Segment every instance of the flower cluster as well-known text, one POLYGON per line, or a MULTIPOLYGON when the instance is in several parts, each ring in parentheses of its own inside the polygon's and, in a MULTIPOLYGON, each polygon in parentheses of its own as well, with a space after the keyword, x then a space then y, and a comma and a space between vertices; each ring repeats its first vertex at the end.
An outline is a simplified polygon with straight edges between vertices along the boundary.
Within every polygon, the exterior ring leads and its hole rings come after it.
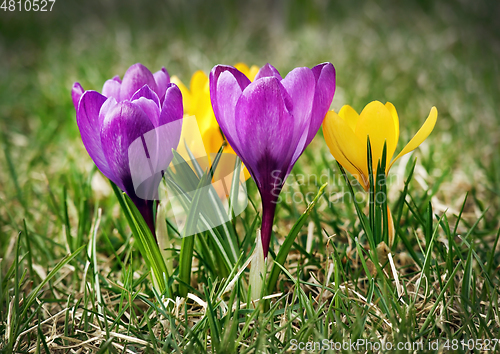
POLYGON ((99 170, 129 196, 145 219, 154 235, 153 200, 162 176, 172 159, 172 149, 176 149, 180 141, 188 141, 190 131, 179 124, 185 116, 195 116, 202 137, 204 153, 209 157, 219 150, 224 141, 228 143, 224 151, 238 155, 257 186, 262 200, 262 215, 261 238, 264 257, 268 254, 276 205, 283 184, 298 159, 316 135, 322 123, 325 140, 334 158, 359 181, 365 190, 369 189, 367 142, 369 137, 374 172, 381 159, 384 145, 387 153, 386 174, 397 159, 418 147, 432 131, 437 119, 437 111, 434 106, 423 126, 400 153, 393 159, 399 138, 399 120, 395 107, 390 103, 370 102, 359 115, 351 106, 345 106, 337 113, 329 110, 336 87, 336 73, 332 63, 324 63, 311 68, 303 67, 295 68, 284 77, 269 63, 259 69, 241 64, 234 66, 216 65, 208 76, 200 70, 193 75, 189 89, 175 76, 171 79, 165 68, 153 74, 141 64, 131 66, 120 81, 119 76, 105 82, 101 93, 94 91, 85 91, 77 82, 73 87, 72 96, 83 144, 99 170), (143 169, 149 169, 152 178, 143 178, 145 186, 136 184, 133 176, 144 174, 143 169), (141 164, 133 144, 144 150, 148 165, 141 164))

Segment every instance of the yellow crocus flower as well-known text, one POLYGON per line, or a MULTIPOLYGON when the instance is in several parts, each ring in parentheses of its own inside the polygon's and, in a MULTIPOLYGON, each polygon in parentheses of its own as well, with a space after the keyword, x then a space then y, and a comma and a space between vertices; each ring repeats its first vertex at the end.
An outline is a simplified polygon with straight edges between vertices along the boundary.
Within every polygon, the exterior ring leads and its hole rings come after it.
POLYGON ((397 112, 393 104, 388 101, 385 105, 378 101, 374 101, 365 106, 360 115, 353 108, 348 105, 343 106, 338 114, 330 110, 325 117, 323 124, 323 129, 325 140, 334 158, 348 171, 356 178, 367 192, 369 188, 369 181, 367 157, 367 137, 369 136, 372 149, 373 174, 377 172, 377 165, 382 158, 384 142, 387 145, 385 170, 387 175, 393 163, 401 157, 417 148, 431 133, 436 123, 438 113, 436 108, 432 107, 427 119, 416 134, 397 156, 393 159, 399 138, 399 120, 397 112))
MULTIPOLYGON (((382 158, 384 144, 386 144, 386 164, 384 168, 387 175, 394 162, 404 155, 416 149, 431 133, 436 123, 438 113, 436 108, 432 107, 427 119, 416 134, 397 156, 393 158, 399 139, 399 120, 396 109, 392 103, 388 102, 385 105, 378 101, 374 101, 366 105, 360 115, 349 105, 343 106, 338 114, 330 110, 325 117, 323 124, 324 137, 331 153, 338 162, 356 178, 366 191, 370 188, 367 155, 367 140, 369 136, 372 153, 372 170, 374 174, 374 181, 378 165, 382 158)), ((390 210, 387 206, 388 218, 388 235, 389 247, 393 244, 395 231, 390 210)))

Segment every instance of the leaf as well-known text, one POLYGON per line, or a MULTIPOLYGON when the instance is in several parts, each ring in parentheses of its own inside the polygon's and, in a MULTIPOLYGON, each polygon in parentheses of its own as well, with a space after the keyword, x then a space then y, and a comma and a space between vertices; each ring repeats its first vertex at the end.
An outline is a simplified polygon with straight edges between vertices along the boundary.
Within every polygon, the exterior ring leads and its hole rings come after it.
POLYGON ((304 212, 300 217, 295 223, 281 246, 279 251, 274 261, 274 263, 269 276, 267 288, 267 294, 271 294, 274 290, 282 267, 291 248, 299 232, 306 221, 309 215, 315 206, 317 202, 323 193, 328 183, 324 183, 319 189, 318 192, 312 201, 304 212))
POLYGON ((153 283, 157 288, 158 292, 162 294, 166 292, 167 297, 171 297, 171 289, 167 286, 169 277, 167 268, 155 239, 149 228, 146 224, 142 216, 128 196, 119 190, 119 189, 115 184, 111 182, 112 187, 119 201, 122 211, 123 211, 134 236, 134 239, 138 246, 139 250, 145 261, 149 269, 151 269, 153 277, 153 283))

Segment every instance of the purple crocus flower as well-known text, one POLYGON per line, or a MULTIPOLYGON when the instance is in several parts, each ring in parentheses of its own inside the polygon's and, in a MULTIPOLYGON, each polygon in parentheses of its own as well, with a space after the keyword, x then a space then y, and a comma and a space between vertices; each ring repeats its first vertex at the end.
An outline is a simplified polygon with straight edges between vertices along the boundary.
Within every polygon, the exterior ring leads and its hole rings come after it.
POLYGON ((267 257, 276 205, 284 182, 297 160, 315 136, 330 106, 335 90, 335 69, 331 63, 323 63, 312 68, 302 67, 294 69, 283 79, 275 68, 269 64, 262 67, 253 82, 234 67, 218 65, 213 68, 210 74, 210 94, 215 116, 228 142, 245 165, 256 183, 262 198, 263 209, 261 234, 264 256, 267 257))
POLYGON ((183 113, 182 96, 178 87, 172 83, 165 68, 153 74, 142 64, 138 63, 131 66, 124 75, 123 81, 117 76, 105 82, 101 93, 91 90, 85 91, 79 83, 73 84, 72 97, 76 112, 77 122, 85 148, 100 171, 130 197, 144 218, 151 231, 155 236, 153 201, 157 196, 157 192, 163 170, 167 168, 172 158, 172 149, 177 147, 180 136, 183 113))

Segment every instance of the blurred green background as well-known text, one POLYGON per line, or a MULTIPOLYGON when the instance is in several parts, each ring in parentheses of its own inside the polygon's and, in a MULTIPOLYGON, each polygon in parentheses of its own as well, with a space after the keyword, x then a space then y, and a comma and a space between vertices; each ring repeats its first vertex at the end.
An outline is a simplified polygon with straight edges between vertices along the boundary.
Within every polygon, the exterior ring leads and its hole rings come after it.
MULTIPOLYGON (((333 62, 337 71, 337 90, 332 107, 338 110, 344 104, 349 104, 359 111, 371 100, 392 101, 398 110, 401 123, 400 149, 420 127, 433 105, 439 109, 438 123, 430 139, 422 146, 425 169, 431 171, 430 182, 446 174, 441 200, 452 205, 467 191, 476 191, 486 204, 498 205, 500 180, 499 134, 500 64, 500 1, 357 1, 341 2, 294 0, 266 1, 262 0, 213 2, 201 0, 150 2, 107 0, 103 1, 91 0, 82 2, 57 0, 51 12, 0 11, 0 126, 3 151, 0 155, 0 223, 2 244, 14 232, 20 219, 31 214, 32 222, 43 219, 48 185, 56 189, 71 180, 66 176, 76 170, 90 170, 93 164, 81 144, 70 97, 72 83, 79 80, 85 89, 101 90, 103 82, 114 75, 122 75, 132 63, 141 62, 155 72, 163 66, 187 83, 195 70, 201 69, 208 73, 215 64, 243 62, 260 65, 270 62, 284 74, 296 66, 312 66, 325 61, 333 62)), ((300 164, 322 165, 320 154, 328 154, 327 161, 333 162, 322 139, 316 139, 311 148, 322 153, 300 160, 300 164)))

